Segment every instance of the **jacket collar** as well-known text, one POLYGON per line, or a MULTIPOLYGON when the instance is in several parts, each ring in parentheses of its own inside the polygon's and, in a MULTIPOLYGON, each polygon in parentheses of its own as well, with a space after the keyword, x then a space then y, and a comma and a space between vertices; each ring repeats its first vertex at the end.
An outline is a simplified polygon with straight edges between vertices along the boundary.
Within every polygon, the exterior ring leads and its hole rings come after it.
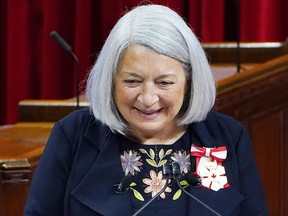
MULTIPOLYGON (((189 205, 188 210, 189 214, 202 215, 215 215, 209 208, 215 211, 221 215, 232 215, 232 212, 237 211, 236 208, 244 198, 235 188, 231 187, 221 190, 216 192, 208 189, 200 189, 192 187, 189 187, 188 192, 193 195, 196 199, 193 198, 189 199, 189 205), (207 205, 206 207, 195 199, 201 200, 200 201, 207 205), (202 213, 206 211, 206 214, 202 213), (229 197, 229 199, 226 198, 229 197)), ((203 146, 211 148, 226 145, 228 144, 223 142, 223 138, 220 131, 219 126, 217 122, 213 116, 213 112, 210 112, 207 117, 205 121, 193 124, 190 126, 190 130, 196 143, 195 144, 199 146, 203 146)), ((225 167, 226 171, 232 168, 230 163, 226 163, 229 159, 225 163, 225 167)), ((195 158, 191 158, 191 165, 195 164, 195 158)), ((228 149, 229 152, 229 146, 228 149)))
POLYGON ((192 133, 199 142, 199 145, 212 148, 221 146, 223 143, 222 136, 220 131, 219 126, 214 116, 213 117, 213 112, 209 112, 205 120, 200 122, 194 123, 190 126, 191 133, 192 133))
MULTIPOLYGON (((116 135, 111 132, 105 135, 106 138, 103 144, 100 152, 91 168, 87 174, 75 188, 72 192, 72 196, 73 196, 79 201, 99 214, 108 216, 113 215, 132 215, 132 208, 130 203, 130 199, 129 192, 122 194, 116 194, 114 185, 119 184, 121 180, 124 176, 121 165, 119 144, 116 135)), ((96 133, 86 133, 87 138, 91 141, 96 133)))

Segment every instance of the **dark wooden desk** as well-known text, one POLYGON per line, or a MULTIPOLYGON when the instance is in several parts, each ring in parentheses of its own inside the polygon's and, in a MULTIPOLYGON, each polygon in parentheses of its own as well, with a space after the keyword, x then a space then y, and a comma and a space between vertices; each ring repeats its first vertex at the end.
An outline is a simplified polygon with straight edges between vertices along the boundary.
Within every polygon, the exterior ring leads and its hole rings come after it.
POLYGON ((238 56, 241 64, 245 63, 246 64, 264 63, 270 60, 286 54, 288 53, 288 39, 284 42, 265 42, 261 43, 257 42, 253 43, 254 42, 241 42, 239 45, 240 49, 238 49, 238 45, 234 42, 218 43, 203 43, 202 45, 207 54, 207 56, 211 64, 224 64, 222 63, 231 64, 235 64, 238 60, 238 56))
POLYGON ((23 215, 23 210, 29 189, 29 185, 33 175, 34 170, 43 151, 52 127, 54 123, 19 123, 15 125, 9 125, 0 127, 0 216, 18 216, 23 215))

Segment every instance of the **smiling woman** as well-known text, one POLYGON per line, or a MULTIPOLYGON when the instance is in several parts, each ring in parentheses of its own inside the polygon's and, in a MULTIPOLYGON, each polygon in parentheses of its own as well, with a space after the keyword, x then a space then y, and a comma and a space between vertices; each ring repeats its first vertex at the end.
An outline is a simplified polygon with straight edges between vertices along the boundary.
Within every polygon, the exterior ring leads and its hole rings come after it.
POLYGON ((210 215, 212 211, 220 215, 268 215, 264 194, 257 170, 249 137, 243 126, 230 117, 211 111, 215 98, 215 85, 212 73, 204 52, 197 38, 181 17, 171 9, 158 5, 138 6, 126 14, 115 25, 105 43, 100 54, 91 71, 87 83, 87 97, 91 108, 75 111, 56 123, 49 139, 34 176, 25 210, 25 215, 66 215, 73 216, 120 215, 127 216, 140 214, 153 216, 164 215, 210 215), (189 175, 195 175, 198 188, 189 182, 189 175), (191 199, 183 193, 181 185, 186 187, 185 193, 195 195, 196 199, 191 199), (132 177, 132 182, 125 186, 121 180, 128 178, 132 177), (117 193, 112 189, 117 185, 117 193))
POLYGON ((186 130, 185 125, 178 125, 177 120, 177 116, 182 106, 187 85, 186 75, 187 73, 180 62, 167 56, 161 55, 141 45, 133 45, 124 52, 120 62, 119 68, 116 75, 114 91, 116 106, 129 127, 129 131, 127 135, 141 143, 146 144, 152 144, 156 143, 171 144, 181 137, 186 130))

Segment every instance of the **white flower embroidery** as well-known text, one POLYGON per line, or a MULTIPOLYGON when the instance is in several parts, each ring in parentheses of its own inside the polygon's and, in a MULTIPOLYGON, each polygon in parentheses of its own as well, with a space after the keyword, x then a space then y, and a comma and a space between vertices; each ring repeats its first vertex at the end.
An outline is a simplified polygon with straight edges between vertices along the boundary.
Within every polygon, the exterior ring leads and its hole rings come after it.
MULTIPOLYGON (((143 183, 144 183, 149 186, 143 191, 146 193, 152 193, 152 197, 154 197, 165 185, 166 180, 164 178, 163 180, 163 175, 161 170, 157 175, 156 172, 153 170, 151 170, 150 173, 150 178, 147 178, 143 179, 143 183)), ((161 193, 160 197, 163 199, 165 199, 166 196, 164 192, 166 192, 168 193, 172 191, 173 190, 169 187, 167 187, 163 193, 161 193)))

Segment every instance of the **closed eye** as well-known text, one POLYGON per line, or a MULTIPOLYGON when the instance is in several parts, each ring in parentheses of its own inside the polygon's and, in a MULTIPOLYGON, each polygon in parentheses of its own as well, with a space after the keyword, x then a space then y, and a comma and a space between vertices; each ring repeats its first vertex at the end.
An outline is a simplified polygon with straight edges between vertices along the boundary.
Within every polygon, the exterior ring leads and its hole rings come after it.
POLYGON ((125 83, 130 84, 140 83, 142 81, 133 79, 127 79, 129 80, 124 80, 125 83))
POLYGON ((158 84, 162 86, 168 86, 174 84, 174 82, 170 81, 159 81, 158 84))
POLYGON ((133 87, 138 87, 141 83, 143 81, 136 79, 126 79, 128 80, 124 80, 124 84, 128 87, 135 88, 133 87))

